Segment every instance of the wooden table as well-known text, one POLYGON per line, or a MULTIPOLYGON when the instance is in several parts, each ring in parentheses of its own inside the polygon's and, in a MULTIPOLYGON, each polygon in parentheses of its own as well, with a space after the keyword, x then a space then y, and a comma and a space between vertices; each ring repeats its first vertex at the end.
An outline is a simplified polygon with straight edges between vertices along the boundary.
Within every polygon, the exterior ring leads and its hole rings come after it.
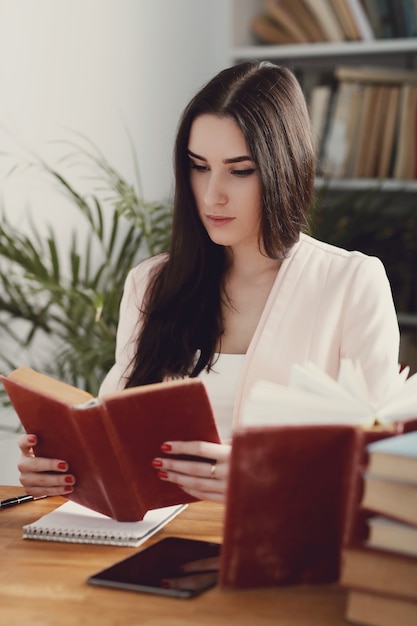
MULTIPOLYGON (((186 625, 247 626, 334 626, 345 625, 345 592, 336 586, 298 586, 267 589, 223 591, 216 587, 193 599, 174 599, 125 591, 93 587, 85 582, 90 574, 131 554, 142 548, 132 548, 26 540, 22 539, 22 526, 32 522, 64 502, 63 498, 56 497, 23 504, 0 511, 0 623, 9 626, 56 626, 97 624, 101 626, 182 626, 186 625)), ((169 535, 206 539, 217 541, 221 539, 223 507, 212 503, 198 502, 190 506, 149 541, 154 541, 169 535)), ((0 487, 0 500, 23 493, 19 487, 0 487)))

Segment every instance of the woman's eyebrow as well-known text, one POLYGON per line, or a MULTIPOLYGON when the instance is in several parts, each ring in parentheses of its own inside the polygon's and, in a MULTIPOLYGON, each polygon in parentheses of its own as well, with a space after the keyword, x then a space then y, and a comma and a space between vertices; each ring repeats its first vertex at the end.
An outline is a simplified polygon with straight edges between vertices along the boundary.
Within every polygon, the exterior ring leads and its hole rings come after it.
MULTIPOLYGON (((251 157, 247 155, 243 155, 241 156, 240 156, 229 158, 223 160, 223 163, 228 164, 241 162, 246 161, 252 161, 251 157)), ((188 150, 188 155, 199 160, 207 162, 207 159, 204 157, 192 152, 191 150, 188 150)))
POLYGON ((199 160, 206 161, 208 160, 202 156, 198 155, 197 154, 192 152, 192 151, 188 149, 188 155, 199 160))

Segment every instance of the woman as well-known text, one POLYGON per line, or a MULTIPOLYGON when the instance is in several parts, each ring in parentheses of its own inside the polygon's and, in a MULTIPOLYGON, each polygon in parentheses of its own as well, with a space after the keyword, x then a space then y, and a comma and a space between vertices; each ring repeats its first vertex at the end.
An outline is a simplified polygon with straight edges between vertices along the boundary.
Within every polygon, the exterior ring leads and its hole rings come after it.
MULTIPOLYGON (((199 498, 223 501, 226 493, 230 439, 251 384, 261 378, 286 384, 292 364, 311 361, 336 378, 341 357, 360 361, 372 396, 377 398, 398 373, 399 332, 388 279, 380 260, 324 244, 303 234, 313 195, 315 162, 309 118, 304 96, 292 72, 266 62, 243 64, 225 70, 213 78, 189 103, 180 122, 175 149, 175 189, 172 240, 169 254, 146 260, 131 271, 127 279, 120 314, 115 365, 104 380, 101 393, 175 377, 200 376, 206 383, 223 443, 193 442, 165 442, 162 447, 165 452, 186 453, 217 460, 215 466, 202 462, 157 458, 152 462, 160 478, 180 484, 185 491, 199 498)), ((69 474, 66 460, 35 458, 36 435, 26 435, 21 438, 22 459, 19 465, 22 483, 32 496, 64 494, 76 489, 76 477, 69 474)))

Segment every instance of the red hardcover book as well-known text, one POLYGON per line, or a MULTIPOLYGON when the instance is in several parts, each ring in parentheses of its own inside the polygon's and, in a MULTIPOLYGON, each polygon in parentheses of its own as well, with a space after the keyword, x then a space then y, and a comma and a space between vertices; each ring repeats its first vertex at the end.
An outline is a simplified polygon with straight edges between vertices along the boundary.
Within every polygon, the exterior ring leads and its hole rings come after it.
POLYGON ((74 491, 67 498, 120 521, 140 520, 148 510, 176 504, 187 503, 196 500, 176 485, 159 480, 151 464, 153 457, 161 456, 160 445, 166 440, 202 440, 216 442, 220 441, 209 400, 203 383, 195 379, 185 379, 153 384, 124 390, 95 399, 86 392, 25 367, 21 367, 1 379, 5 388, 26 432, 37 434, 36 455, 64 459, 69 462, 69 471, 75 475, 77 480, 74 491))
POLYGON ((367 430, 357 426, 329 424, 267 426, 243 428, 236 432, 233 440, 220 573, 220 585, 225 588, 245 588, 293 584, 334 582, 339 579, 343 547, 360 541, 367 535, 366 522, 369 513, 360 509, 363 485, 362 471, 366 463, 366 444, 380 438, 394 435, 417 427, 417 420, 410 420, 390 428, 367 430))

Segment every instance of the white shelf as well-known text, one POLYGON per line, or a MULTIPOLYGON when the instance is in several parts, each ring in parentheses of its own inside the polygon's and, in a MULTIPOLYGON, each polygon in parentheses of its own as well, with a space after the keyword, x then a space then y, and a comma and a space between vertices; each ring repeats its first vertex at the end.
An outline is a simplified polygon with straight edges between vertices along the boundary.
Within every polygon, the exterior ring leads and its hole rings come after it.
POLYGON ((338 57, 350 57, 380 55, 388 56, 397 55, 417 54, 417 38, 407 39, 389 39, 368 41, 330 42, 303 44, 279 45, 259 45, 241 46, 232 48, 231 53, 235 60, 261 59, 294 59, 329 58, 333 60, 338 57))
POLYGON ((417 180, 379 179, 360 178, 352 179, 328 179, 321 177, 316 177, 316 187, 320 189, 324 187, 334 191, 362 191, 373 190, 383 192, 417 194, 417 180))

